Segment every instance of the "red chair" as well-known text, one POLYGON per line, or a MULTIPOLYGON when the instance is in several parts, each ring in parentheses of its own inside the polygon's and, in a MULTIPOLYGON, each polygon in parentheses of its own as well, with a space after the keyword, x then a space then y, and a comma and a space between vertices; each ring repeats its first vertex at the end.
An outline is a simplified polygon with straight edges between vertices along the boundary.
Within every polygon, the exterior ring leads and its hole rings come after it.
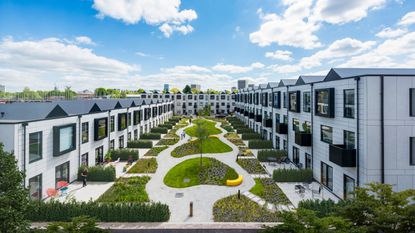
POLYGON ((57 190, 53 188, 48 188, 46 192, 48 197, 54 197, 58 194, 58 190, 57 190))
POLYGON ((64 187, 68 187, 69 183, 68 185, 68 182, 64 181, 58 181, 57 184, 57 189, 60 189, 64 187))

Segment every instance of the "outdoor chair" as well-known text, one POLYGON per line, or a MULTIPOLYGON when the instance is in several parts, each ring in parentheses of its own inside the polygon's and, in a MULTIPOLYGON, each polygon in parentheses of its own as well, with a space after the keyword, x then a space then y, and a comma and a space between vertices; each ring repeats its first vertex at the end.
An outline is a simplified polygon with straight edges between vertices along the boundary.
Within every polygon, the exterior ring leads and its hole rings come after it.
POLYGON ((314 195, 318 195, 319 198, 320 196, 322 191, 322 187, 323 186, 319 185, 318 189, 314 189, 310 190, 312 191, 312 197, 314 200, 314 195))

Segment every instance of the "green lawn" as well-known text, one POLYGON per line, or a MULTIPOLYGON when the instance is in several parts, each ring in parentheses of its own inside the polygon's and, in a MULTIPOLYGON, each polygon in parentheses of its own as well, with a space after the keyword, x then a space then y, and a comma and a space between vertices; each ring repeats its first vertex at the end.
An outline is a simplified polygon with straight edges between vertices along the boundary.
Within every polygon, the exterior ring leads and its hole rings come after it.
MULTIPOLYGON (((226 144, 224 143, 219 139, 215 137, 209 137, 208 139, 203 142, 203 147, 202 152, 205 153, 220 153, 231 152, 232 148, 226 144)), ((187 155, 198 154, 200 153, 200 147, 199 142, 200 141, 196 140, 184 144, 177 147, 170 153, 174 157, 182 157, 187 155)))
POLYGON ((228 166, 215 159, 211 158, 203 157, 202 160, 202 166, 200 166, 200 158, 195 158, 184 161, 178 164, 169 171, 164 178, 164 182, 167 186, 177 188, 182 188, 204 184, 219 185, 226 185, 226 180, 231 179, 236 179, 238 175, 235 170, 228 166))
POLYGON ((262 198, 266 201, 277 205, 280 204, 286 204, 284 205, 290 204, 290 201, 275 182, 273 179, 269 178, 259 179, 261 178, 255 178, 255 187, 251 188, 250 192, 262 198))
POLYGON ((203 119, 196 119, 198 120, 193 120, 193 124, 195 125, 186 129, 185 130, 186 134, 190 135, 188 136, 196 137, 196 123, 200 122, 203 126, 205 126, 210 136, 211 135, 220 134, 222 131, 219 129, 215 127, 216 122, 210 121, 203 119))
POLYGON ((141 159, 136 162, 133 167, 130 168, 127 173, 155 173, 157 169, 158 166, 157 161, 155 158, 151 158, 149 159, 141 159))
POLYGON ((150 177, 146 176, 144 177, 120 178, 114 184, 114 185, 98 198, 97 202, 148 202, 149 200, 148 195, 145 190, 145 186, 150 179, 150 177))

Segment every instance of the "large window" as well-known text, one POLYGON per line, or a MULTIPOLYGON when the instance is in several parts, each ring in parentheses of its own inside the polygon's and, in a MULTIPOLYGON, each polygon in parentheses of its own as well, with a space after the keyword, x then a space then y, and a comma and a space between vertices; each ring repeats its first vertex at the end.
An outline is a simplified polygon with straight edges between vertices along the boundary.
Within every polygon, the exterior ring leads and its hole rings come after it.
POLYGON ((56 167, 55 170, 55 184, 56 186, 59 181, 65 181, 69 183, 69 161, 65 163, 56 167))
POLYGON ((288 147, 287 140, 284 139, 283 142, 283 150, 288 151, 288 147))
POLYGON ((58 126, 53 127, 53 155, 55 156, 59 156, 63 154, 67 153, 76 149, 76 124, 68 124, 70 125, 58 126))
POLYGON ((333 168, 325 163, 323 162, 321 162, 321 183, 327 187, 328 189, 333 190, 333 168))
POLYGON ((42 159, 42 132, 37 132, 33 133, 30 133, 29 136, 29 163, 37 161, 41 159, 42 159))
POLYGON ((103 146, 101 146, 95 149, 95 162, 96 164, 94 165, 98 165, 103 163, 104 161, 104 159, 103 146))
POLYGON ((124 136, 123 135, 119 137, 119 149, 125 148, 124 147, 124 136))
POLYGON ((344 117, 347 118, 354 118, 355 110, 354 90, 355 89, 347 89, 349 90, 344 90, 344 117))
POLYGON ((281 92, 277 92, 273 93, 273 107, 275 108, 279 108, 277 109, 281 108, 281 92))
POLYGON ((344 199, 350 199, 354 197, 355 185, 355 180, 352 178, 346 175, 344 175, 344 199))
POLYGON ((409 95, 410 93, 410 98, 409 103, 410 101, 410 106, 409 113, 410 111, 410 116, 415 116, 415 88, 410 88, 409 91, 410 91, 409 95))
POLYGON ((410 162, 409 160, 411 166, 415 166, 415 137, 410 137, 410 160, 409 158, 410 162))
POLYGON ((303 112, 310 112, 311 110, 311 93, 309 92, 303 92, 303 112))
POLYGON ((115 131, 115 116, 111 116, 110 119, 110 131, 113 132, 115 131))
POLYGON ((115 148, 115 142, 113 138, 111 141, 110 139, 110 146, 109 146, 111 150, 114 150, 115 148))
POLYGON ((291 120, 293 121, 292 124, 292 130, 295 131, 299 131, 300 129, 300 121, 298 119, 294 118, 291 120))
POLYGON ((127 117, 128 115, 128 121, 127 119, 128 125, 132 125, 132 115, 133 114, 129 113, 128 113, 127 117))
POLYGON ((81 155, 81 165, 84 166, 89 166, 89 157, 88 153, 85 153, 81 155))
POLYGON ((307 153, 305 153, 305 168, 308 169, 312 169, 313 167, 313 162, 312 155, 307 153))
POLYGON ((300 161, 299 153, 299 149, 298 148, 293 146, 292 150, 293 149, 292 153, 293 151, 293 163, 297 165, 299 165, 300 161))
POLYGON ((296 112, 300 112, 300 91, 297 91, 293 92, 289 92, 289 111, 296 112))
POLYGON ((330 88, 326 89, 322 89, 316 90, 315 95, 316 96, 315 100, 315 114, 319 116, 328 117, 333 118, 334 116, 334 88, 330 88))
POLYGON ((344 142, 345 148, 350 149, 355 149, 355 133, 350 131, 346 131, 346 129, 343 134, 344 134, 344 142))
POLYGON ((40 201, 42 198, 42 175, 40 174, 38 175, 33 177, 29 179, 29 196, 31 200, 40 201))
MULTIPOLYGON (((107 137, 108 125, 108 118, 102 118, 98 119, 95 119, 94 122, 94 140, 97 141, 107 137)), ((111 121, 113 121, 113 117, 111 117, 111 121)))
POLYGON ((333 140, 332 127, 327 126, 323 125, 321 125, 321 141, 331 144, 332 144, 333 140))
POLYGON ((280 148, 280 137, 276 136, 275 137, 275 145, 277 146, 275 146, 278 151, 280 148))
POLYGON ((127 114, 125 113, 122 113, 118 114, 118 131, 120 131, 126 129, 127 125, 127 114))
POLYGON ((82 122, 82 143, 87 143, 89 140, 89 124, 88 122, 84 122, 83 124, 82 122))
POLYGON ((283 94, 283 108, 287 108, 288 101, 287 98, 287 94, 285 91, 283 94))

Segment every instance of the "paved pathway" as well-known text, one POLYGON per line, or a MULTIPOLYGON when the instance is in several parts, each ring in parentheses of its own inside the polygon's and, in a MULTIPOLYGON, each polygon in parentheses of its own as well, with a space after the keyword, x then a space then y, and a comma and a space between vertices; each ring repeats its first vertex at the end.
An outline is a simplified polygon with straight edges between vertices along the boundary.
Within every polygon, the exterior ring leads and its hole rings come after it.
MULTIPOLYGON (((179 158, 173 158, 170 154, 173 149, 187 142, 190 137, 186 135, 185 139, 179 141, 179 142, 163 151, 157 156, 158 168, 155 174, 153 174, 152 178, 146 186, 146 190, 149 196, 152 201, 165 203, 169 205, 171 213, 170 222, 213 222, 212 209, 215 202, 220 199, 237 193, 239 189, 242 193, 251 189, 255 184, 253 178, 242 168, 236 162, 236 158, 239 148, 227 140, 223 135, 227 132, 219 127, 220 123, 215 125, 223 131, 218 135, 220 140, 227 144, 232 148, 232 152, 212 154, 204 154, 203 157, 211 157, 217 159, 222 162, 235 169, 238 174, 243 175, 244 179, 243 183, 236 187, 232 187, 212 185, 199 185, 181 189, 168 187, 164 184, 163 180, 168 171, 177 164, 188 159, 199 157, 199 154, 186 156, 179 158), (194 210, 193 217, 188 217, 189 211, 189 203, 193 201, 194 210)), ((179 136, 185 128, 193 126, 192 125, 180 129, 176 132, 179 136)))

